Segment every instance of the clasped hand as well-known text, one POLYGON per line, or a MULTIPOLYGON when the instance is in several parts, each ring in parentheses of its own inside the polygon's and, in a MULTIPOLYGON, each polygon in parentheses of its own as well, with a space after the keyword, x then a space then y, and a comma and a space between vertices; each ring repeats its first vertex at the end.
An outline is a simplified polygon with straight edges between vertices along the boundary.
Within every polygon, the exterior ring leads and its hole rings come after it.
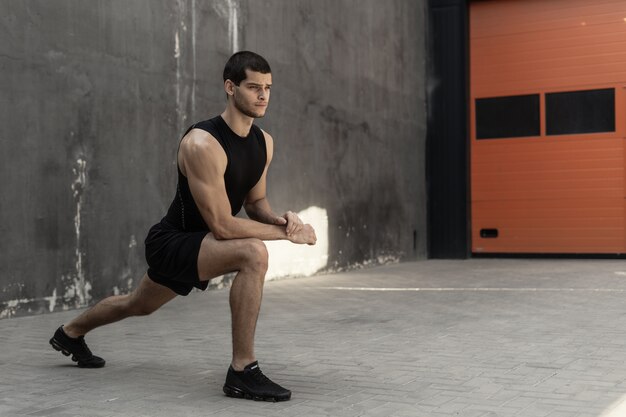
POLYGON ((316 242, 316 236, 313 227, 309 224, 304 224, 296 213, 289 211, 282 216, 276 218, 276 224, 285 225, 287 237, 291 242, 298 244, 303 244, 314 245, 316 242))

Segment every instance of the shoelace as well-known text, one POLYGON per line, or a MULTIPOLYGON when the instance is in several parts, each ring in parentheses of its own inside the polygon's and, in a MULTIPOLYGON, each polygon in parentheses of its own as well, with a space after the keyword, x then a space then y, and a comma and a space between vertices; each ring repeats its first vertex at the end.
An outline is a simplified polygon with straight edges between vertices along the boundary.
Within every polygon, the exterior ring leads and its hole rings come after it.
POLYGON ((89 348, 88 348, 84 339, 84 336, 80 336, 78 339, 79 343, 81 346, 85 351, 86 357, 90 357, 93 356, 93 355, 89 348))
POLYGON ((258 368, 250 372, 250 377, 256 382, 260 384, 272 383, 272 382, 268 377, 264 375, 260 368, 258 368))

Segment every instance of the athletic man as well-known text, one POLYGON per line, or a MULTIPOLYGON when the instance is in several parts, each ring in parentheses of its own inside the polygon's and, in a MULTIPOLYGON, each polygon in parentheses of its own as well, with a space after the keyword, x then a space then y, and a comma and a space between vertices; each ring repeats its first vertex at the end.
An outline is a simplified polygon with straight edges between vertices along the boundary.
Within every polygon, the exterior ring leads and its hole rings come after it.
POLYGON ((224 69, 224 87, 227 97, 226 109, 221 115, 191 126, 180 142, 177 156, 178 182, 175 196, 166 216, 151 228, 145 242, 148 271, 131 294, 108 297, 58 329, 50 341, 53 347, 77 362, 79 367, 96 368, 104 366, 105 361, 91 353, 84 340, 84 335, 93 329, 128 317, 150 314, 178 295, 187 295, 193 287, 205 290, 209 280, 230 272, 237 272, 230 291, 230 302, 232 325, 232 359, 223 389, 227 396, 260 400, 278 401, 291 399, 291 392, 268 379, 260 370, 254 354, 254 335, 261 301, 268 256, 263 240, 285 239, 298 244, 316 244, 315 230, 300 220, 292 211, 277 217, 266 198, 266 175, 273 153, 273 138, 253 124, 253 120, 264 116, 270 98, 271 70, 266 60, 255 53, 244 51, 232 55, 224 69), (244 207, 249 219, 234 217, 244 207))

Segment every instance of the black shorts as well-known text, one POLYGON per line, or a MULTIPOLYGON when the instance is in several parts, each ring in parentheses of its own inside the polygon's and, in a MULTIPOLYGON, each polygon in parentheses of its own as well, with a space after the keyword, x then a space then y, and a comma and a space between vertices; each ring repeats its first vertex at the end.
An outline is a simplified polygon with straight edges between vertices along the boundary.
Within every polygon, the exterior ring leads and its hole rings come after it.
POLYGON ((149 267, 147 273, 148 277, 155 282, 171 289, 178 294, 186 297, 194 287, 204 290, 208 287, 208 281, 200 282, 197 266, 199 252, 202 240, 207 235, 208 231, 192 232, 183 232, 163 220, 150 228, 145 241, 145 256, 149 267))

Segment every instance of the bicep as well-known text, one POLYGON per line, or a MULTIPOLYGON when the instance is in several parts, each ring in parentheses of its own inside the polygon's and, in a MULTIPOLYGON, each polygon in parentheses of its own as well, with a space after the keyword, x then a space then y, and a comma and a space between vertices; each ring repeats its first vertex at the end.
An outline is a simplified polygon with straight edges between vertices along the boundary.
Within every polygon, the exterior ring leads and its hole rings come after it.
POLYGON ((225 217, 231 217, 231 209, 225 187, 224 176, 226 165, 226 156, 218 142, 213 139, 214 143, 210 140, 198 141, 192 138, 184 143, 183 154, 183 161, 190 190, 194 200, 203 218, 213 232, 225 217))

